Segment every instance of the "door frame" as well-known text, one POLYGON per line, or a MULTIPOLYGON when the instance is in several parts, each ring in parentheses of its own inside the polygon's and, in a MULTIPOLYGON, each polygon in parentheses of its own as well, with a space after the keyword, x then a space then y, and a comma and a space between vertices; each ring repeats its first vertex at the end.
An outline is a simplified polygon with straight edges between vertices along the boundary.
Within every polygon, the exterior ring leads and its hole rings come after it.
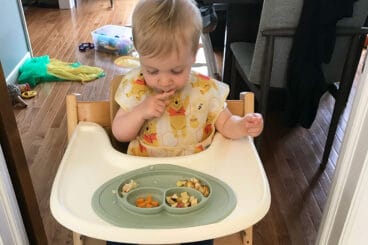
POLYGON ((0 63, 0 138, 0 142, 6 162, 8 170, 14 189, 19 207, 30 244, 47 244, 47 239, 34 190, 28 166, 22 144, 13 110, 7 88, 6 80, 0 63))

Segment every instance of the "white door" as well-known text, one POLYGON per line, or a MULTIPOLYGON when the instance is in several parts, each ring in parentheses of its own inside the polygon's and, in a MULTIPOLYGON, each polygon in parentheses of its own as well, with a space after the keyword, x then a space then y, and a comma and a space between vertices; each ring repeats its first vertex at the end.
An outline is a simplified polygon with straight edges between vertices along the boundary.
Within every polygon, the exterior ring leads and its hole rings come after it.
POLYGON ((2 149, 0 144, 0 245, 27 245, 29 244, 22 219, 20 213, 12 184, 10 178, 5 160, 2 149))

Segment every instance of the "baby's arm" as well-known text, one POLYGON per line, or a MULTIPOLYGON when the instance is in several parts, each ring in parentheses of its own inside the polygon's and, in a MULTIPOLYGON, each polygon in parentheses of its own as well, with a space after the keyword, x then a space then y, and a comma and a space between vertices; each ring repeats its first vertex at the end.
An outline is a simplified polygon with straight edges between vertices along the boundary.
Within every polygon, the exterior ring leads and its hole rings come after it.
POLYGON ((127 142, 135 139, 139 132, 145 121, 146 120, 159 117, 164 113, 166 107, 169 102, 169 98, 175 91, 170 92, 166 92, 149 96, 141 103, 139 104, 130 111, 126 111, 120 108, 114 118, 112 125, 112 132, 114 136, 118 141, 127 142))
POLYGON ((232 114, 226 107, 220 114, 215 124, 217 130, 225 137, 233 139, 237 139, 245 136, 249 136, 256 137, 262 133, 263 127, 263 118, 261 114, 257 113, 247 113, 244 117, 240 117, 232 114))

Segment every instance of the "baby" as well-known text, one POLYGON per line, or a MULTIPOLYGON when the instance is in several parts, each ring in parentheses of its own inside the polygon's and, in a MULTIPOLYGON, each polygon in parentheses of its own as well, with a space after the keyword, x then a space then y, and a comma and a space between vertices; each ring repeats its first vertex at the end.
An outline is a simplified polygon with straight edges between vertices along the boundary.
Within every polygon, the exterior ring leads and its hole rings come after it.
POLYGON ((256 113, 251 113, 241 117, 231 114, 226 105, 226 98, 230 89, 226 84, 192 71, 191 68, 195 61, 196 53, 199 47, 199 40, 202 28, 202 19, 195 2, 190 0, 140 0, 133 13, 133 38, 135 47, 139 55, 141 67, 130 72, 124 77, 116 93, 115 98, 120 107, 112 123, 112 131, 115 138, 120 141, 129 142, 128 154, 143 156, 173 156, 193 154, 206 149, 211 143, 213 136, 216 131, 228 138, 235 139, 247 136, 257 137, 263 130, 263 119, 261 115, 256 113))

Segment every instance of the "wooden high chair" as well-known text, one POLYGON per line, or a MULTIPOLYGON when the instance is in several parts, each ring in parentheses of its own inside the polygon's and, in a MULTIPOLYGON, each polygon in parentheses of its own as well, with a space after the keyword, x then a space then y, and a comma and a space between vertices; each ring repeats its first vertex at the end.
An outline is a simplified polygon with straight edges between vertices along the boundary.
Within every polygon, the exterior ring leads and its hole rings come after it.
MULTIPOLYGON (((70 139, 74 130, 79 122, 84 121, 97 123, 106 129, 107 133, 111 136, 111 123, 113 118, 119 107, 119 106, 114 99, 115 92, 122 79, 122 76, 117 76, 112 81, 110 87, 110 101, 78 101, 76 95, 73 94, 67 95, 66 100, 67 123, 68 135, 68 139, 70 139)), ((240 96, 241 100, 227 100, 227 105, 230 111, 234 114, 241 116, 254 111, 254 94, 250 92, 242 92, 240 96)), ((244 245, 253 245, 253 230, 252 226, 241 232, 242 240, 244 245)), ((84 236, 73 231, 73 245, 84 245, 84 236)), ((117 142, 111 137, 110 137, 112 144, 115 148, 120 148, 117 142)))

